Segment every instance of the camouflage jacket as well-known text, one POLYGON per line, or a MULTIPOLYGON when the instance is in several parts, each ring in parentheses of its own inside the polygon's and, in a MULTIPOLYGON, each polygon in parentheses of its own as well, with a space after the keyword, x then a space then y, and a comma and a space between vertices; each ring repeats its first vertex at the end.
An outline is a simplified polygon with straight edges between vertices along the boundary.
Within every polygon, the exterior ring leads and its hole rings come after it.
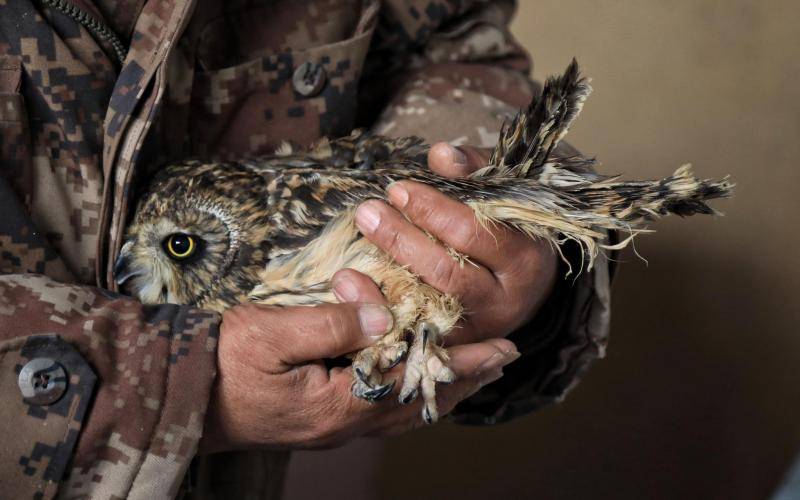
MULTIPOLYGON (((0 0, 0 392, 4 402, 0 409, 0 482, 3 497, 170 497, 189 488, 195 497, 215 497, 246 482, 254 496, 266 497, 278 491, 285 457, 260 453, 193 462, 214 377, 219 317, 213 313, 176 305, 145 306, 114 292, 110 273, 138 184, 165 160, 191 156, 229 157, 267 152, 283 139, 306 143, 323 135, 341 135, 360 125, 388 135, 419 135, 431 140, 492 147, 504 116, 530 100, 529 59, 507 31, 513 3, 481 0, 232 0, 128 0, 0 0), (248 460, 255 469, 239 467, 248 460)), ((473 424, 502 421, 561 398, 587 364, 603 353, 608 325, 609 269, 603 262, 593 272, 562 282, 534 322, 512 336, 524 353, 502 379, 460 405, 454 420, 473 424)))

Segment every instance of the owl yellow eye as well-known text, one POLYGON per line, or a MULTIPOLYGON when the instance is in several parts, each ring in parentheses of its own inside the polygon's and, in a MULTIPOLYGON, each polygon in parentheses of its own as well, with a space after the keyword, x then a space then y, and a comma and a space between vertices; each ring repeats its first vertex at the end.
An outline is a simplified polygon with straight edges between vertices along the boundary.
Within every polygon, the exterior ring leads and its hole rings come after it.
POLYGON ((164 246, 169 257, 176 260, 183 260, 192 256, 197 251, 197 243, 194 237, 186 234, 178 233, 170 235, 165 241, 164 246))

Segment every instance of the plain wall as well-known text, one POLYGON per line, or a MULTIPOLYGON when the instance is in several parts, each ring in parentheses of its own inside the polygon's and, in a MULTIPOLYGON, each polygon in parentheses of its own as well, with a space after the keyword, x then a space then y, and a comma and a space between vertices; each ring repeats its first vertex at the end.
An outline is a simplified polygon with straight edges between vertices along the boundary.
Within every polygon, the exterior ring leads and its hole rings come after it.
POLYGON ((606 360, 598 361, 564 403, 491 429, 442 425, 383 442, 363 441, 339 451, 300 454, 293 463, 286 498, 329 497, 369 498, 714 499, 761 499, 769 496, 800 447, 800 341, 798 231, 800 168, 800 9, 794 1, 684 0, 675 2, 620 0, 522 1, 513 31, 534 56, 536 79, 560 72, 575 55, 596 88, 569 137, 573 144, 602 161, 601 172, 660 178, 689 161, 703 177, 731 176, 737 185, 734 199, 715 203, 727 216, 719 218, 668 219, 652 225, 658 232, 638 238, 636 248, 649 264, 626 251, 615 285, 611 341, 606 360))

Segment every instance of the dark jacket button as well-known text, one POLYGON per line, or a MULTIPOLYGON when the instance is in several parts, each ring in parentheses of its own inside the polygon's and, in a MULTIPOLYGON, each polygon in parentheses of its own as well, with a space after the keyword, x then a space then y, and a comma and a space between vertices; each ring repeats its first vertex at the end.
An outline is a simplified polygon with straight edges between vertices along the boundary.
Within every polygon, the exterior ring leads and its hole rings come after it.
POLYGON ((293 89, 303 96, 308 97, 316 95, 322 90, 326 82, 326 72, 322 65, 310 62, 305 62, 296 69, 293 75, 293 89))
POLYGON ((64 368, 52 358, 40 357, 33 359, 24 365, 19 374, 18 381, 19 388, 25 401, 30 404, 39 405, 49 405, 58 401, 65 392, 67 387, 67 378, 64 368))

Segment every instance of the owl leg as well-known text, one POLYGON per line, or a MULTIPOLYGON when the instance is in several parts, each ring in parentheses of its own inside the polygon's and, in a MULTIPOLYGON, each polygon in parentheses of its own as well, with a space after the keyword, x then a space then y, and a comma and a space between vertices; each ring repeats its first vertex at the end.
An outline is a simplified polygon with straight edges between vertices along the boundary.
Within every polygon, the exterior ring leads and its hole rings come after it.
POLYGON ((395 329, 377 343, 358 352, 353 359, 354 382, 352 388, 352 393, 357 397, 373 402, 385 397, 395 385, 395 381, 382 385, 382 373, 397 365, 404 357, 408 350, 408 344, 402 340, 402 333, 399 329, 395 329))
POLYGON ((422 417, 426 423, 431 424, 437 421, 439 415, 437 411, 435 385, 437 383, 451 383, 455 381, 455 374, 447 365, 449 358, 445 348, 440 345, 442 332, 433 322, 423 321, 417 325, 407 363, 402 387, 399 396, 401 403, 408 404, 415 400, 419 393, 422 392, 423 402, 422 417))

